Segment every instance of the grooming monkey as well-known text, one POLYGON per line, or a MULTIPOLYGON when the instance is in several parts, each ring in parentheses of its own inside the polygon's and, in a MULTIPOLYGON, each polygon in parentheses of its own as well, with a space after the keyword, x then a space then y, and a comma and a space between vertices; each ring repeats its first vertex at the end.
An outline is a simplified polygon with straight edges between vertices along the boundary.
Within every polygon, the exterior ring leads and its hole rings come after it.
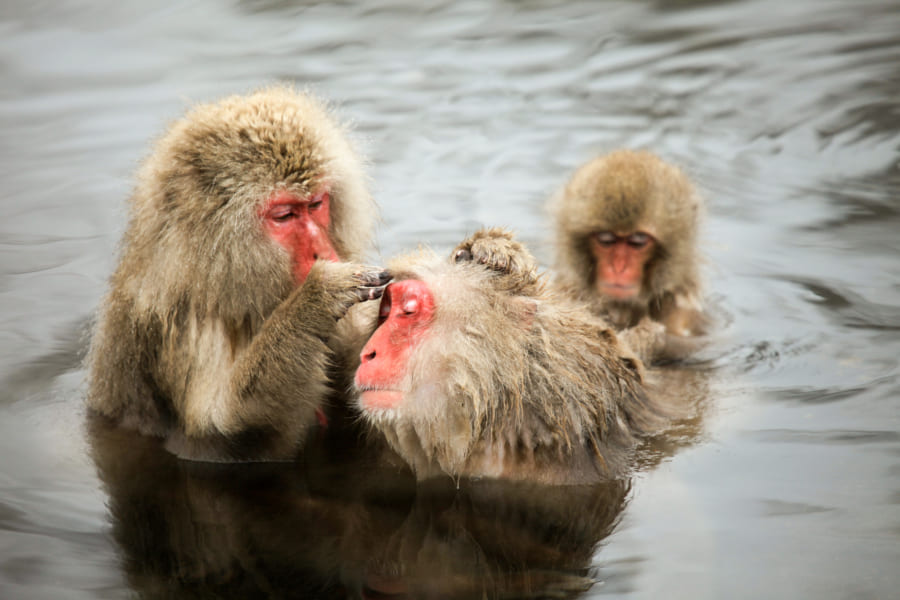
POLYGON ((556 272, 563 287, 592 306, 595 311, 614 324, 628 344, 647 362, 682 358, 699 346, 696 336, 705 333, 707 322, 701 302, 700 260, 697 248, 698 227, 703 211, 702 201, 685 175, 678 169, 647 151, 620 150, 594 159, 579 168, 552 202, 556 231, 556 272))
POLYGON ((165 437, 167 448, 181 457, 204 460, 260 460, 292 458, 323 411, 332 390, 348 385, 362 341, 369 332, 354 304, 378 297, 389 278, 383 271, 337 260, 358 261, 371 239, 376 213, 360 160, 345 137, 345 131, 316 98, 278 86, 196 107, 170 127, 141 168, 130 205, 130 219, 91 344, 88 409, 141 433, 165 437))
POLYGON ((422 479, 446 473, 454 477, 492 477, 557 484, 584 483, 611 480, 626 473, 636 439, 662 424, 662 412, 648 399, 643 386, 641 362, 620 342, 612 328, 580 303, 573 302, 545 287, 530 253, 503 230, 487 228, 461 243, 447 261, 427 252, 394 260, 389 267, 395 279, 386 289, 381 302, 378 327, 363 349, 355 381, 362 413, 422 479))

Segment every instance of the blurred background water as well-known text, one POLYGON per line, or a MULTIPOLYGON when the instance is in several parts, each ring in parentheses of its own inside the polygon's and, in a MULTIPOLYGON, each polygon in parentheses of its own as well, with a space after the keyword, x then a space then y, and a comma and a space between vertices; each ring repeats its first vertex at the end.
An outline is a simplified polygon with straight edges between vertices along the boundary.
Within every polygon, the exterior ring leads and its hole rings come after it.
MULTIPOLYGON (((637 476, 610 535, 608 518, 585 526, 602 542, 586 554, 591 584, 567 595, 648 598, 889 598, 900 588, 900 46, 900 5, 894 0, 597 1, 307 2, 268 1, 163 3, 6 0, 0 7, 0 578, 2 598, 86 598, 167 597, 135 575, 121 533, 114 534, 116 486, 101 484, 82 429, 83 356, 87 327, 111 271, 135 167, 167 123, 190 105, 283 79, 312 88, 355 125, 357 141, 370 157, 374 190, 384 217, 373 262, 424 243, 444 252, 481 224, 512 226, 547 266, 552 255, 544 202, 576 166, 598 153, 620 147, 650 148, 689 172, 709 203, 704 239, 710 299, 727 317, 696 369, 710 376, 705 418, 694 443, 637 476)), ((195 504, 233 496, 167 462, 142 484, 164 492, 178 477, 189 478, 195 504)), ((380 527, 399 521, 419 535, 439 514, 418 498, 414 505, 390 503, 390 518, 360 502, 380 527)), ((335 520, 341 526, 320 536, 375 541, 347 525, 360 520, 355 509, 335 520)), ((349 557, 335 572, 343 587, 321 587, 321 596, 354 595, 349 557)), ((196 578, 195 597, 213 597, 235 587, 205 588, 209 572, 196 578)), ((323 496, 305 481, 303 510, 318 510, 323 496)), ((373 584, 359 594, 401 595, 415 590, 373 584)), ((267 505, 285 502, 280 478, 268 487, 267 505)), ((394 576, 414 570, 407 555, 394 553, 394 576)), ((231 505, 236 523, 248 513, 243 495, 231 505)), ((292 520, 300 544, 315 537, 292 520)))

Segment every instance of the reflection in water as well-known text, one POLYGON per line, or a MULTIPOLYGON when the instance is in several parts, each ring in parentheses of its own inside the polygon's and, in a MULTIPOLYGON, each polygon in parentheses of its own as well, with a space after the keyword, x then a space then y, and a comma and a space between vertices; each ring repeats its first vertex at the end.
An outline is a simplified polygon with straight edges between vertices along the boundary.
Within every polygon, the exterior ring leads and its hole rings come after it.
MULTIPOLYGON (((78 437, 82 399, 78 328, 95 311, 112 263, 136 164, 164 123, 190 104, 288 79, 336 101, 364 139, 384 220, 378 236, 382 258, 425 243, 440 252, 485 223, 509 225, 548 264, 549 224, 540 207, 579 163, 620 146, 650 149, 686 169, 710 203, 704 238, 711 293, 731 315, 692 369, 709 373, 712 401, 703 409, 703 443, 693 443, 638 475, 620 521, 591 562, 592 575, 605 581, 584 594, 635 598, 890 598, 899 587, 900 363, 897 308, 900 304, 900 121, 896 107, 900 91, 900 4, 895 0, 816 0, 507 2, 374 0, 364 3, 195 1, 174 3, 7 0, 0 5, 2 91, 0 101, 0 598, 131 598, 114 552, 156 544, 170 561, 153 572, 191 572, 197 552, 172 553, 172 528, 131 525, 121 545, 110 539, 104 495, 78 437)), ((366 538, 372 546, 356 553, 374 559, 364 567, 295 549, 298 564, 341 564, 328 589, 360 595, 364 584, 391 592, 404 548, 384 549, 414 514, 440 516, 404 481, 403 471, 346 469, 333 459, 330 476, 271 476, 264 501, 247 489, 224 492, 238 475, 200 478, 193 483, 197 516, 217 524, 214 489, 226 513, 252 512, 255 504, 290 514, 292 490, 326 516, 301 523, 311 532, 354 531, 337 507, 359 503, 380 515, 365 522, 385 535, 347 535, 347 545, 366 538), (350 476, 364 479, 365 499, 353 499, 350 476)), ((108 475, 111 504, 127 519, 129 503, 112 503, 131 489, 158 524, 180 497, 192 466, 170 462, 140 483, 126 457, 109 451, 99 470, 108 475)), ((249 539, 265 550, 297 534, 263 513, 271 530, 193 525, 216 542, 228 560, 207 558, 210 582, 227 567, 269 583, 248 557, 249 539)), ((127 563, 136 587, 163 597, 169 577, 140 577, 142 562, 127 563)))
POLYGON ((137 436, 97 419, 90 423, 93 456, 108 496, 114 536, 123 553, 125 571, 132 588, 146 598, 185 597, 344 597, 339 584, 345 572, 358 573, 369 560, 380 553, 381 541, 401 525, 414 499, 413 481, 407 471, 390 468, 372 471, 373 460, 351 461, 337 478, 332 470, 311 468, 301 463, 263 463, 223 464, 182 461, 169 454, 156 439, 137 436))
MULTIPOLYGON (((345 430, 311 439, 299 462, 226 464, 183 461, 166 451, 159 440, 121 429, 96 415, 87 420, 92 455, 107 495, 114 537, 121 550, 128 583, 143 598, 268 598, 272 597, 361 598, 409 597, 413 598, 576 597, 591 589, 603 576, 594 563, 598 546, 614 529, 627 502, 630 477, 592 485, 549 485, 493 479, 432 479, 417 483, 409 469, 374 435, 361 443, 356 432, 345 430)), ((647 470, 698 439, 709 391, 707 372, 693 368, 653 369, 649 375, 656 399, 670 410, 686 414, 667 431, 648 440, 639 448, 636 464, 647 470)))
POLYGON ((334 456, 334 448, 310 448, 307 463, 221 465, 180 461, 165 451, 157 441, 117 429, 98 419, 90 423, 93 456, 108 495, 114 536, 124 555, 124 567, 132 588, 145 598, 368 597, 564 597, 588 590, 595 581, 590 564, 597 545, 609 534, 624 506, 629 483, 623 480, 595 486, 543 486, 494 480, 470 481, 432 480, 416 489, 410 472, 383 464, 377 450, 347 451, 340 460, 326 460, 321 452, 334 456))
POLYGON ((667 429, 643 442, 636 455, 636 466, 640 471, 652 468, 678 451, 695 443, 701 438, 704 427, 704 417, 713 401, 710 386, 710 372, 699 363, 647 369, 647 386, 654 400, 667 409, 672 418, 667 429))

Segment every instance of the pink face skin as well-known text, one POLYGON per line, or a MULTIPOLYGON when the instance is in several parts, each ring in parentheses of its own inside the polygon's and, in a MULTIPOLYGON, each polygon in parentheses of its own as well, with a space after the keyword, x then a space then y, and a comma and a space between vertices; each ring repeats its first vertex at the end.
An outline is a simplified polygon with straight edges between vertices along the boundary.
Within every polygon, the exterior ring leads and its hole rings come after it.
POLYGON ((652 255, 657 241, 649 234, 641 231, 629 233, 603 231, 593 234, 590 238, 590 248, 596 260, 595 286, 599 294, 622 300, 634 298, 640 293, 644 275, 644 267, 652 255))
POLYGON ((338 261, 339 258, 329 239, 330 213, 330 194, 326 187, 309 196, 304 197, 285 191, 278 191, 271 196, 260 211, 264 229, 268 235, 288 251, 291 257, 293 274, 297 285, 303 283, 316 260, 338 261))
POLYGON ((407 370, 412 350, 427 332, 435 312, 434 297, 426 284, 419 280, 404 280, 388 285, 382 297, 379 313, 379 325, 361 352, 361 364, 356 373, 355 380, 356 387, 361 391, 362 406, 366 409, 385 409, 397 407, 404 397, 399 385, 407 370))

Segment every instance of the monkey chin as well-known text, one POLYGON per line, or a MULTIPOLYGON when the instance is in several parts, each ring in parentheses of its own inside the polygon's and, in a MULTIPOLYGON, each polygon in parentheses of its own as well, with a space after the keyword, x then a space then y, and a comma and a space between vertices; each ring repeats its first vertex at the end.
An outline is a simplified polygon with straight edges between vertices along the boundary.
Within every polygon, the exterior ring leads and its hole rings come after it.
POLYGON ((360 394, 360 404, 364 410, 374 411, 395 408, 400 404, 403 398, 403 394, 400 390, 380 389, 363 389, 360 394))

